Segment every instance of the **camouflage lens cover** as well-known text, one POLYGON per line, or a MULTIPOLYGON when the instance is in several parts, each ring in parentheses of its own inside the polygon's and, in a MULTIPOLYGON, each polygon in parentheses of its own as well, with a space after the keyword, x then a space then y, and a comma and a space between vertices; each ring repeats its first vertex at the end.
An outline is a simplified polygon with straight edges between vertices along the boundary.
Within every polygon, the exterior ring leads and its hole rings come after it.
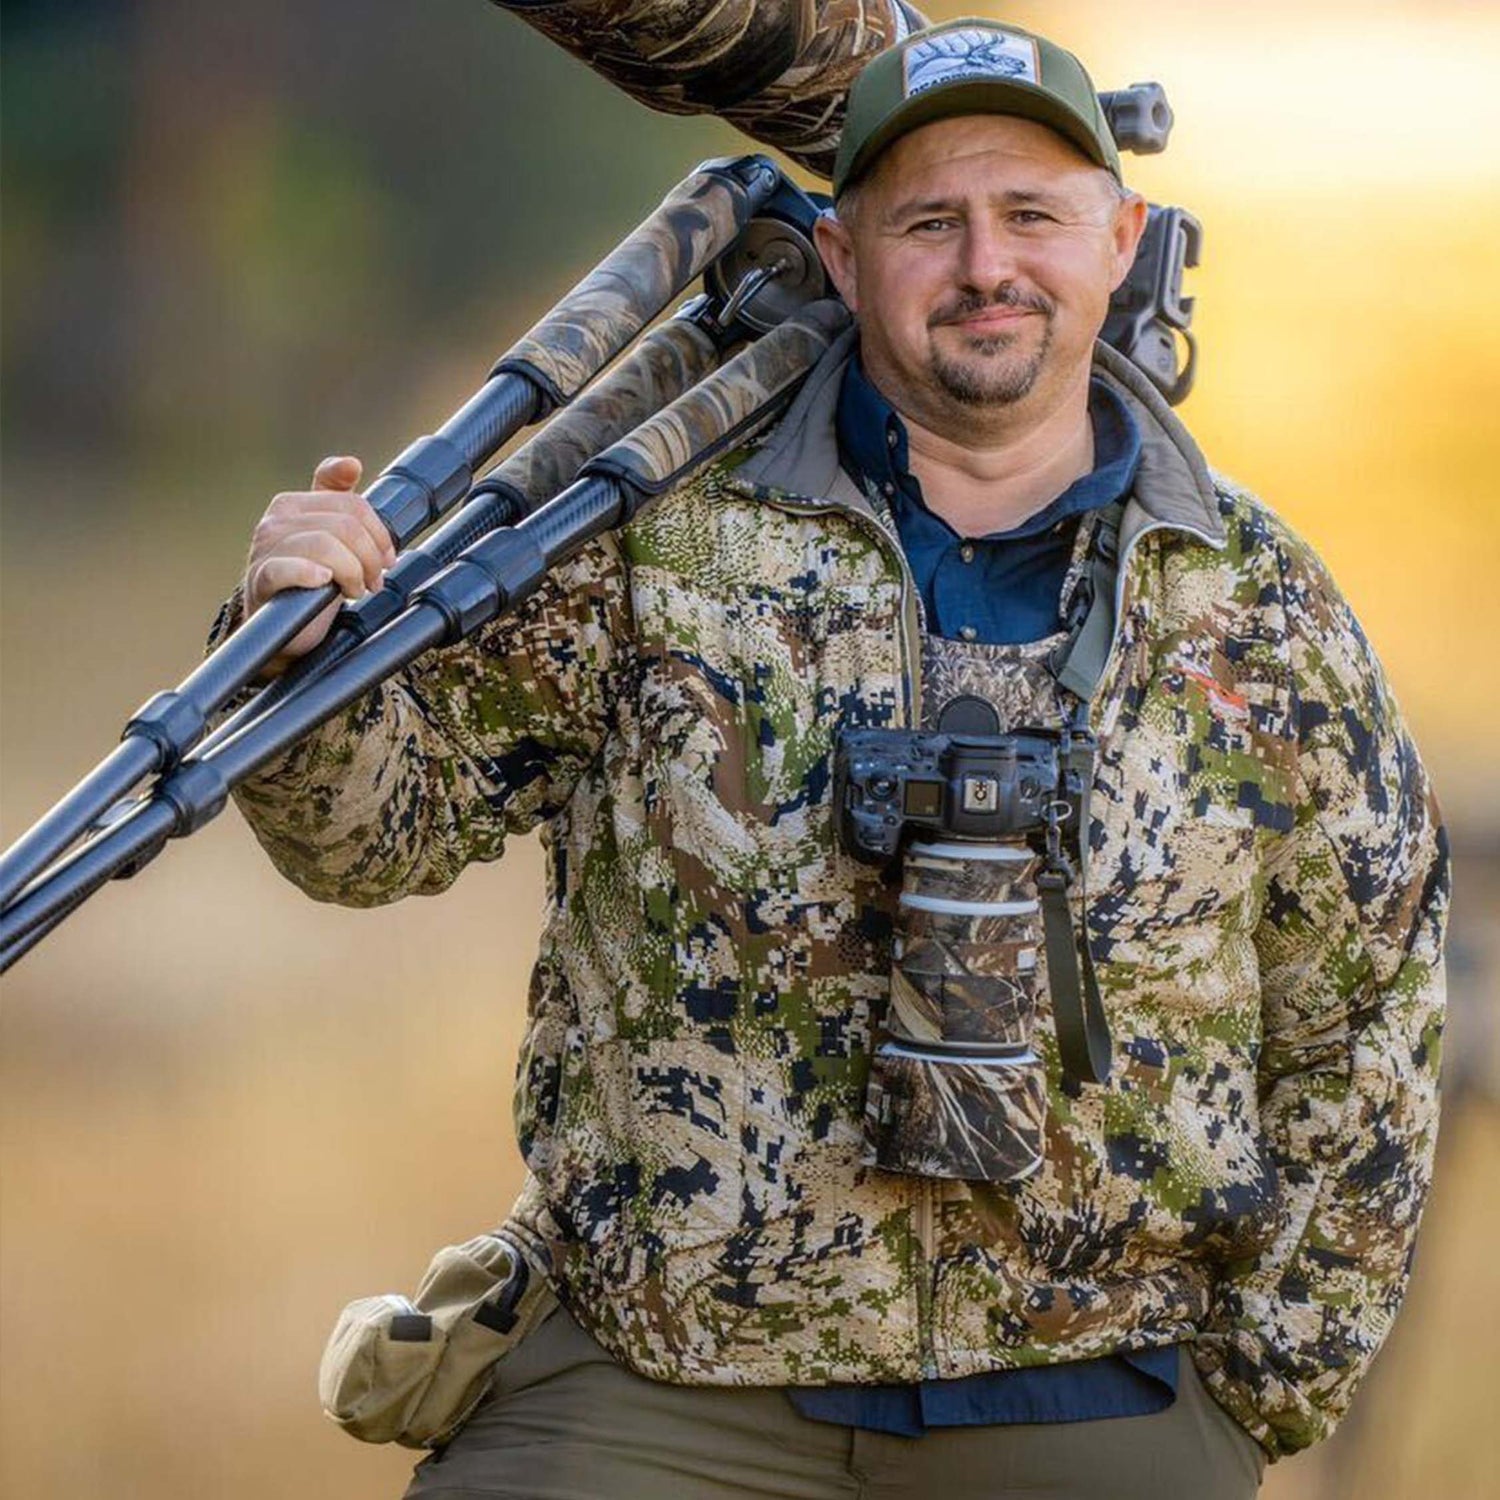
POLYGON ((866 1104, 866 1159, 887 1170, 969 1180, 1014 1181, 1040 1166, 1045 1098, 1041 1065, 1030 1046, 1037 996, 1037 947, 1041 924, 1034 886, 1035 856, 1023 845, 950 843, 909 845, 903 871, 890 1000, 882 1042, 877 1046, 866 1104))
POLYGON ((1042 1070, 1035 1057, 1013 1063, 971 1060, 925 1054, 896 1042, 884 1042, 876 1050, 866 1102, 866 1136, 868 1159, 883 1170, 939 1178, 1001 1183, 1018 1181, 1034 1174, 1041 1165, 1046 1104, 1042 1070))

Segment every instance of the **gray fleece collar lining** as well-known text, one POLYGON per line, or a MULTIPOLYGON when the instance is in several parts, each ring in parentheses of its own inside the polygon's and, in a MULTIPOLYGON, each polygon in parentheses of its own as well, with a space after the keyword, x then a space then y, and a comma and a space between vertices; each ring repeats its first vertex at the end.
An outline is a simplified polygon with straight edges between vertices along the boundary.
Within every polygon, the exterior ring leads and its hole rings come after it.
MULTIPOLYGON (((1096 342, 1093 368, 1118 391, 1141 430, 1142 456, 1122 531, 1129 535, 1153 525, 1182 528, 1221 546, 1226 535, 1208 465, 1194 440, 1144 374, 1111 347, 1096 342)), ((811 498, 836 498, 868 510, 868 503, 841 471, 834 423, 844 368, 856 347, 857 329, 850 329, 830 346, 765 444, 740 467, 734 477, 744 483, 811 498)))

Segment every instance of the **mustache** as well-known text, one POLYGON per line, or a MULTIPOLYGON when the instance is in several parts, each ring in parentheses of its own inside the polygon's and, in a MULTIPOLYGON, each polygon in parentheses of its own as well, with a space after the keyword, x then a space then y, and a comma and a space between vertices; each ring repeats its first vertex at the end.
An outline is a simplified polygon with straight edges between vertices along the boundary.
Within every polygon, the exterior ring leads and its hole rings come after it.
POLYGON ((1006 283, 989 295, 972 291, 964 293, 935 309, 928 319, 928 328, 959 321, 996 307, 1031 311, 1050 317, 1055 310, 1055 303, 1040 292, 1024 292, 1010 283, 1006 283))

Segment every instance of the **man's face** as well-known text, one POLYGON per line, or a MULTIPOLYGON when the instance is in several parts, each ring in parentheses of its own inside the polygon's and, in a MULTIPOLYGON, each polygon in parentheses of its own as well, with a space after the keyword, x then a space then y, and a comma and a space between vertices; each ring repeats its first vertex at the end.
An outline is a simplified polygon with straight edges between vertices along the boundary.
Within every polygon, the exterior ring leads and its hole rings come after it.
POLYGON ((1050 408, 1064 392, 1085 385, 1092 347, 1112 294, 1129 270, 1145 222, 1145 205, 1135 194, 1121 200, 1110 177, 1049 128, 1016 117, 976 115, 935 122, 898 139, 858 185, 848 223, 820 221, 817 242, 841 295, 859 315, 863 357, 872 380, 898 408, 935 429, 997 409, 1050 408))

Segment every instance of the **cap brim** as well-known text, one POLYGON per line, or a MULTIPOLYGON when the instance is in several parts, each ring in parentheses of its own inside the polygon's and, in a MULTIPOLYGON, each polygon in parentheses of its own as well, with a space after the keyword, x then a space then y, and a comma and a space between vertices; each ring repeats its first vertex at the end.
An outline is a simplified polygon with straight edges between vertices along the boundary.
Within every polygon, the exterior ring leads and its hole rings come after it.
POLYGON ((1021 80, 985 78, 947 85, 907 98, 887 116, 860 147, 836 192, 855 182, 883 150, 897 138, 925 124, 962 115, 983 114, 1009 115, 1029 119, 1055 130, 1077 147, 1090 161, 1118 176, 1118 165, 1104 156, 1094 132, 1085 120, 1049 92, 1021 80))

